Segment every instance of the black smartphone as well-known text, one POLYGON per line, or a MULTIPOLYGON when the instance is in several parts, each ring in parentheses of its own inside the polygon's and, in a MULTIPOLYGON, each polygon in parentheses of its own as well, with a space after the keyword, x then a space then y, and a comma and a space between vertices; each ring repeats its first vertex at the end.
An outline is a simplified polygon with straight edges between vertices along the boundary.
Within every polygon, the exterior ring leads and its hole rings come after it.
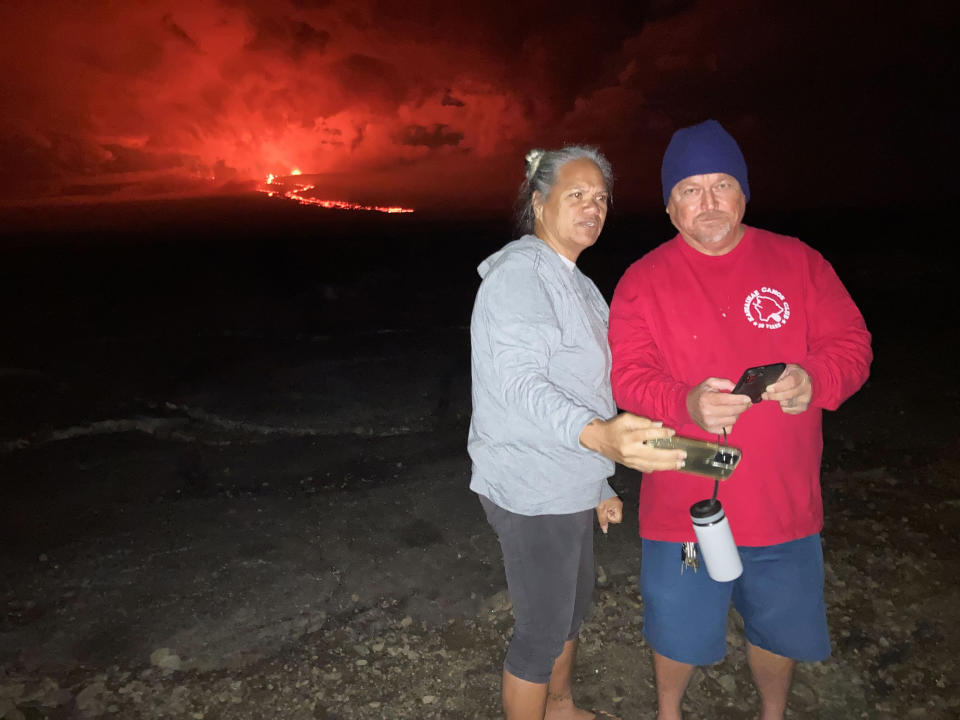
POLYGON ((760 403, 762 394, 767 386, 777 381, 786 367, 786 363, 774 363, 765 365, 748 368, 742 375, 731 393, 748 395, 753 403, 760 403))

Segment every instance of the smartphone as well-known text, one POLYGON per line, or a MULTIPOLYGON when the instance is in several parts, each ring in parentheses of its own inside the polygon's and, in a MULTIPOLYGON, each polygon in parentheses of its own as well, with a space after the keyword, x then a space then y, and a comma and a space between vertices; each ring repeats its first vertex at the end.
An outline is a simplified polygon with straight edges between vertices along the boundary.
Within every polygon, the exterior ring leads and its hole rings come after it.
POLYGON ((678 435, 667 438, 658 438, 645 442, 652 447, 667 449, 684 449, 687 453, 685 464, 681 471, 724 481, 733 471, 742 457, 742 453, 740 449, 728 446, 678 435))
POLYGON ((775 363, 749 368, 745 370, 731 393, 748 395, 753 403, 760 403, 762 394, 767 386, 777 381, 786 367, 785 363, 775 363))

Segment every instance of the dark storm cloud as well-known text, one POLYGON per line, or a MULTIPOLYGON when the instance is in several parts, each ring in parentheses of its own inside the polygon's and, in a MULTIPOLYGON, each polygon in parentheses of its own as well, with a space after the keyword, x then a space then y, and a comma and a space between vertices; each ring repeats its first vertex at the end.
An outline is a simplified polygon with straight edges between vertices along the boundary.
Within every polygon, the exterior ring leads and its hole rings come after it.
POLYGON ((17 134, 10 135, 0 138, 0 151, 6 171, 0 174, 0 187, 9 191, 25 185, 29 188, 36 189, 39 184, 52 178, 68 174, 84 173, 95 164, 95 148, 79 142, 72 136, 50 133, 41 142, 37 139, 17 134))
POLYGON ((666 19, 685 12, 694 8, 697 4, 697 0, 649 0, 645 5, 645 19, 652 21, 666 19))
POLYGON ((337 128, 323 128, 320 130, 321 136, 319 142, 320 144, 338 148, 344 146, 345 144, 342 138, 343 133, 341 129, 337 128))
POLYGON ((0 175, 0 183, 12 185, 41 182, 50 178, 73 176, 98 177, 132 173, 151 172, 195 168, 198 159, 171 152, 158 152, 110 143, 89 143, 73 135, 56 133, 48 133, 41 142, 35 138, 20 136, 0 138, 0 153, 6 166, 20 168, 16 174, 6 173, 0 175))
POLYGON ((395 105, 402 101, 406 94, 406 84, 394 65, 376 57, 359 53, 353 53, 332 64, 331 70, 345 91, 352 96, 367 99, 375 104, 387 103, 395 105))
POLYGON ((354 127, 354 136, 351 142, 350 148, 352 152, 360 146, 364 139, 365 132, 363 126, 359 125, 354 127))
POLYGON ((429 128, 418 125, 407 126, 398 137, 398 142, 405 145, 420 146, 431 148, 437 148, 445 146, 458 146, 464 137, 464 133, 456 131, 448 130, 445 124, 436 124, 429 128))
POLYGON ((177 153, 157 152, 115 144, 104 144, 99 147, 106 152, 94 172, 98 174, 105 173, 125 173, 147 171, 167 170, 181 168, 191 163, 181 155, 177 153))
POLYGON ((331 4, 331 0, 290 0, 293 7, 300 9, 312 10, 324 8, 331 4))
POLYGON ((285 17, 281 18, 261 17, 252 20, 256 34, 245 46, 248 51, 277 51, 288 55, 295 60, 299 60, 308 52, 323 53, 330 40, 330 33, 316 28, 306 22, 285 17))
POLYGON ((643 29, 625 40, 613 65, 620 70, 593 88, 583 86, 573 106, 556 124, 566 136, 589 138, 609 152, 620 176, 620 197, 641 203, 657 196, 657 174, 663 149, 674 129, 712 116, 723 122, 740 141, 750 166, 754 205, 795 206, 903 202, 907 199, 884 180, 885 176, 922 176, 932 159, 924 142, 904 150, 905 139, 918 136, 946 138, 957 112, 931 113, 923 111, 945 95, 933 85, 945 86, 945 77, 957 78, 942 15, 926 2, 913 5, 910 13, 894 13, 852 2, 767 3, 762 0, 741 0, 727 3, 677 4, 667 10, 651 6, 643 29))
POLYGON ((466 104, 464 102, 456 98, 450 93, 449 89, 444 91, 444 94, 441 100, 441 104, 447 106, 458 107, 462 107, 466 104))
POLYGON ((175 22, 171 14, 165 14, 162 19, 163 27, 173 36, 194 50, 199 51, 199 47, 186 31, 175 22))

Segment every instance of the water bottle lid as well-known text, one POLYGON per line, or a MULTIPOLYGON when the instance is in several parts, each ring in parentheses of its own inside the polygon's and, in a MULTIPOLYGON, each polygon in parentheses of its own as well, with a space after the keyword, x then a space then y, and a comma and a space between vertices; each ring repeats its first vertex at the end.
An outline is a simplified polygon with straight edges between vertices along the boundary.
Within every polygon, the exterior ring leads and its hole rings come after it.
POLYGON ((699 525, 709 525, 715 523, 724 518, 724 512, 721 503, 715 499, 706 499, 693 504, 690 509, 691 518, 694 524, 699 525))

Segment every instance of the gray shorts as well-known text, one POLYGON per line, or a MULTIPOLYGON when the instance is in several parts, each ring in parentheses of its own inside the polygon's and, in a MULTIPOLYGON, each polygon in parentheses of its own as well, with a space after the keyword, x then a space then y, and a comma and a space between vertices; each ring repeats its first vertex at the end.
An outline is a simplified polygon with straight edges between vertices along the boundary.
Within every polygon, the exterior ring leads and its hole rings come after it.
POLYGON ((504 664, 505 669, 518 678, 535 683, 548 683, 555 659, 561 654, 565 642, 575 638, 591 604, 595 578, 593 547, 593 509, 570 514, 527 516, 516 514, 497 506, 484 496, 479 496, 488 520, 499 538, 515 620, 514 631, 504 664))

